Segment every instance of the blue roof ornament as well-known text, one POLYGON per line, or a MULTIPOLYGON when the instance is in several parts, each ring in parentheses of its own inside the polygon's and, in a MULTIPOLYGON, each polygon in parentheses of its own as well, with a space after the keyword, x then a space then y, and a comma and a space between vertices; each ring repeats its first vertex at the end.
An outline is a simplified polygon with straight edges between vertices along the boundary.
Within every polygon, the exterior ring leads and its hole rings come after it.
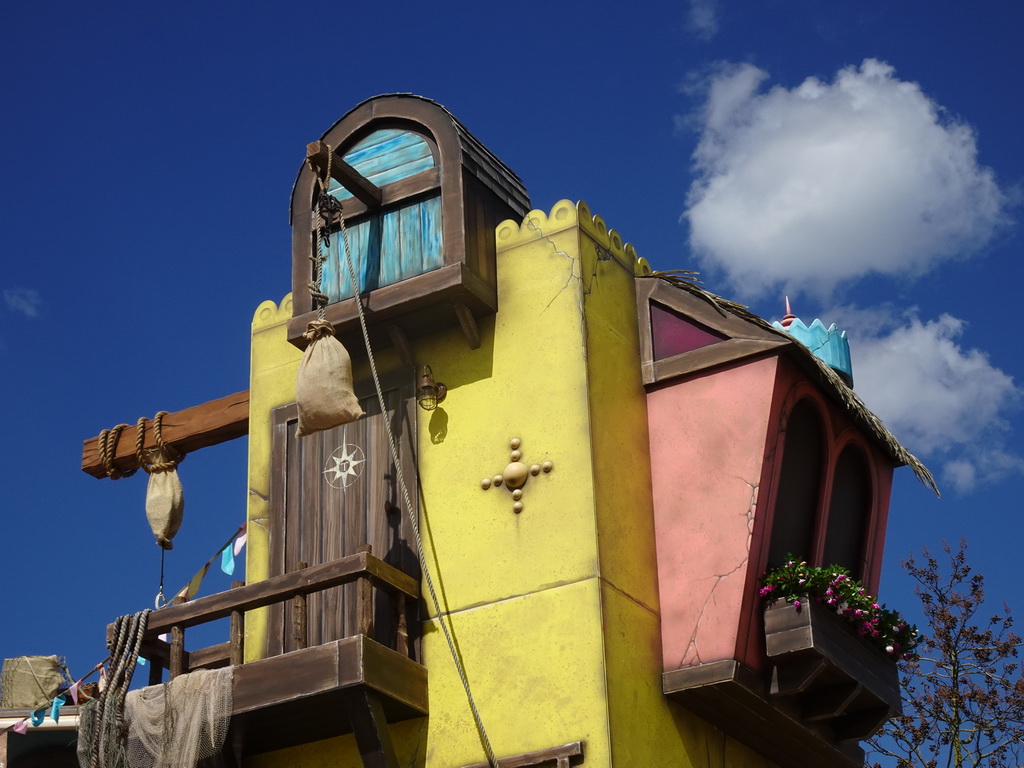
POLYGON ((853 387, 852 365, 849 344, 845 331, 839 331, 834 323, 826 329, 820 319, 816 319, 808 326, 793 314, 787 296, 786 301, 786 314, 782 321, 773 322, 773 327, 785 331, 803 344, 816 356, 832 368, 848 386, 853 387))

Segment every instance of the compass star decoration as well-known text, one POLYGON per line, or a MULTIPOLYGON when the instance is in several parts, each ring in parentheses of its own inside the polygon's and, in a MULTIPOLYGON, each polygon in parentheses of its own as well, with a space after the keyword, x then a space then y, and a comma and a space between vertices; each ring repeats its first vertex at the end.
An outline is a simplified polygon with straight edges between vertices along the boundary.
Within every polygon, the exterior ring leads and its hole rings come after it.
POLYGON ((347 488, 362 472, 362 466, 365 462, 363 451, 358 445, 345 443, 334 451, 329 458, 325 467, 323 474, 330 485, 335 488, 347 488))

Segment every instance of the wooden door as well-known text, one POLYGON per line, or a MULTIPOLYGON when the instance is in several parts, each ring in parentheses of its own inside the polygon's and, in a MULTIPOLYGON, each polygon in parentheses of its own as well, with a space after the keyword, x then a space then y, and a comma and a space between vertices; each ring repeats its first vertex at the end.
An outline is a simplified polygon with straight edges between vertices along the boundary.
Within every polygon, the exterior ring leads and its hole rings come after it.
MULTIPOLYGON (((413 504, 417 504, 418 494, 413 450, 415 415, 412 375, 407 382, 385 381, 383 386, 386 411, 383 415, 372 385, 356 389, 366 415, 355 422, 297 439, 297 408, 294 404, 275 410, 272 478, 271 575, 293 571, 301 561, 313 566, 355 553, 360 545, 371 544, 373 554, 417 579, 420 575, 413 537, 383 425, 388 419, 398 444, 403 474, 413 504)), ((307 643, 309 647, 356 634, 355 584, 313 594, 308 600, 307 643)), ((393 649, 395 625, 392 603, 387 594, 375 590, 373 638, 393 649)), ((268 652, 272 655, 293 650, 289 603, 272 612, 268 652)), ((409 615, 410 632, 418 623, 409 615)))

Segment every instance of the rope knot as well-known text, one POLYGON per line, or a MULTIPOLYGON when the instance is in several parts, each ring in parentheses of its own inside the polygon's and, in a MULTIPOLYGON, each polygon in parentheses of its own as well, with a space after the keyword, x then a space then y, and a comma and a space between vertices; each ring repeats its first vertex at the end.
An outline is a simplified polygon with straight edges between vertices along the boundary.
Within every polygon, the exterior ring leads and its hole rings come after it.
POLYGON ((335 335, 335 330, 332 324, 326 320, 315 320, 308 323, 306 331, 302 334, 309 344, 321 338, 335 335))
POLYGON ((153 436, 156 447, 148 450, 144 448, 146 418, 142 417, 138 420, 137 427, 136 454, 139 465, 148 474, 173 470, 183 461, 185 454, 164 441, 162 435, 162 418, 167 415, 167 411, 160 411, 153 417, 153 436))

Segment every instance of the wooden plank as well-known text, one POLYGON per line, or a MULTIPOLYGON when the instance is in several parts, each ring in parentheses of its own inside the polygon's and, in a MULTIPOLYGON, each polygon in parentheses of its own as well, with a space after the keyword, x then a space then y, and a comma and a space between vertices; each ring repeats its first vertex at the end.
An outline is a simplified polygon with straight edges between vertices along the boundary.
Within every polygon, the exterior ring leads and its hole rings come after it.
POLYGON ((705 371, 711 368, 733 363, 753 357, 779 351, 792 344, 784 339, 761 340, 739 339, 730 339, 725 341, 652 363, 649 370, 644 369, 644 381, 649 384, 705 371))
POLYGON ((185 652, 186 670, 191 671, 197 669, 216 669, 230 665, 231 651, 230 642, 225 642, 190 652, 185 652))
MULTIPOLYGON (((247 435, 249 427, 249 392, 246 390, 172 413, 163 418, 162 430, 164 441, 186 454, 196 450, 247 435)), ((121 433, 117 444, 114 461, 117 468, 126 471, 138 467, 135 448, 136 436, 135 426, 131 425, 121 433)), ((100 461, 97 436, 83 442, 82 471, 99 478, 106 477, 106 472, 100 461)), ((152 421, 147 421, 145 448, 156 448, 152 432, 152 421)))
POLYGON ((291 598, 300 593, 308 593, 350 583, 361 572, 366 571, 377 588, 404 594, 415 598, 419 597, 419 586, 416 580, 368 553, 359 553, 339 560, 305 568, 231 590, 200 598, 183 605, 173 605, 150 613, 146 636, 155 636, 166 632, 176 625, 185 628, 227 617, 235 610, 248 611, 291 598))
POLYGON ((329 159, 331 177, 340 183, 358 199, 371 208, 381 206, 382 196, 380 188, 369 180, 341 158, 336 151, 329 157, 330 150, 327 144, 322 141, 311 142, 307 147, 307 159, 315 168, 318 174, 326 173, 329 159))

